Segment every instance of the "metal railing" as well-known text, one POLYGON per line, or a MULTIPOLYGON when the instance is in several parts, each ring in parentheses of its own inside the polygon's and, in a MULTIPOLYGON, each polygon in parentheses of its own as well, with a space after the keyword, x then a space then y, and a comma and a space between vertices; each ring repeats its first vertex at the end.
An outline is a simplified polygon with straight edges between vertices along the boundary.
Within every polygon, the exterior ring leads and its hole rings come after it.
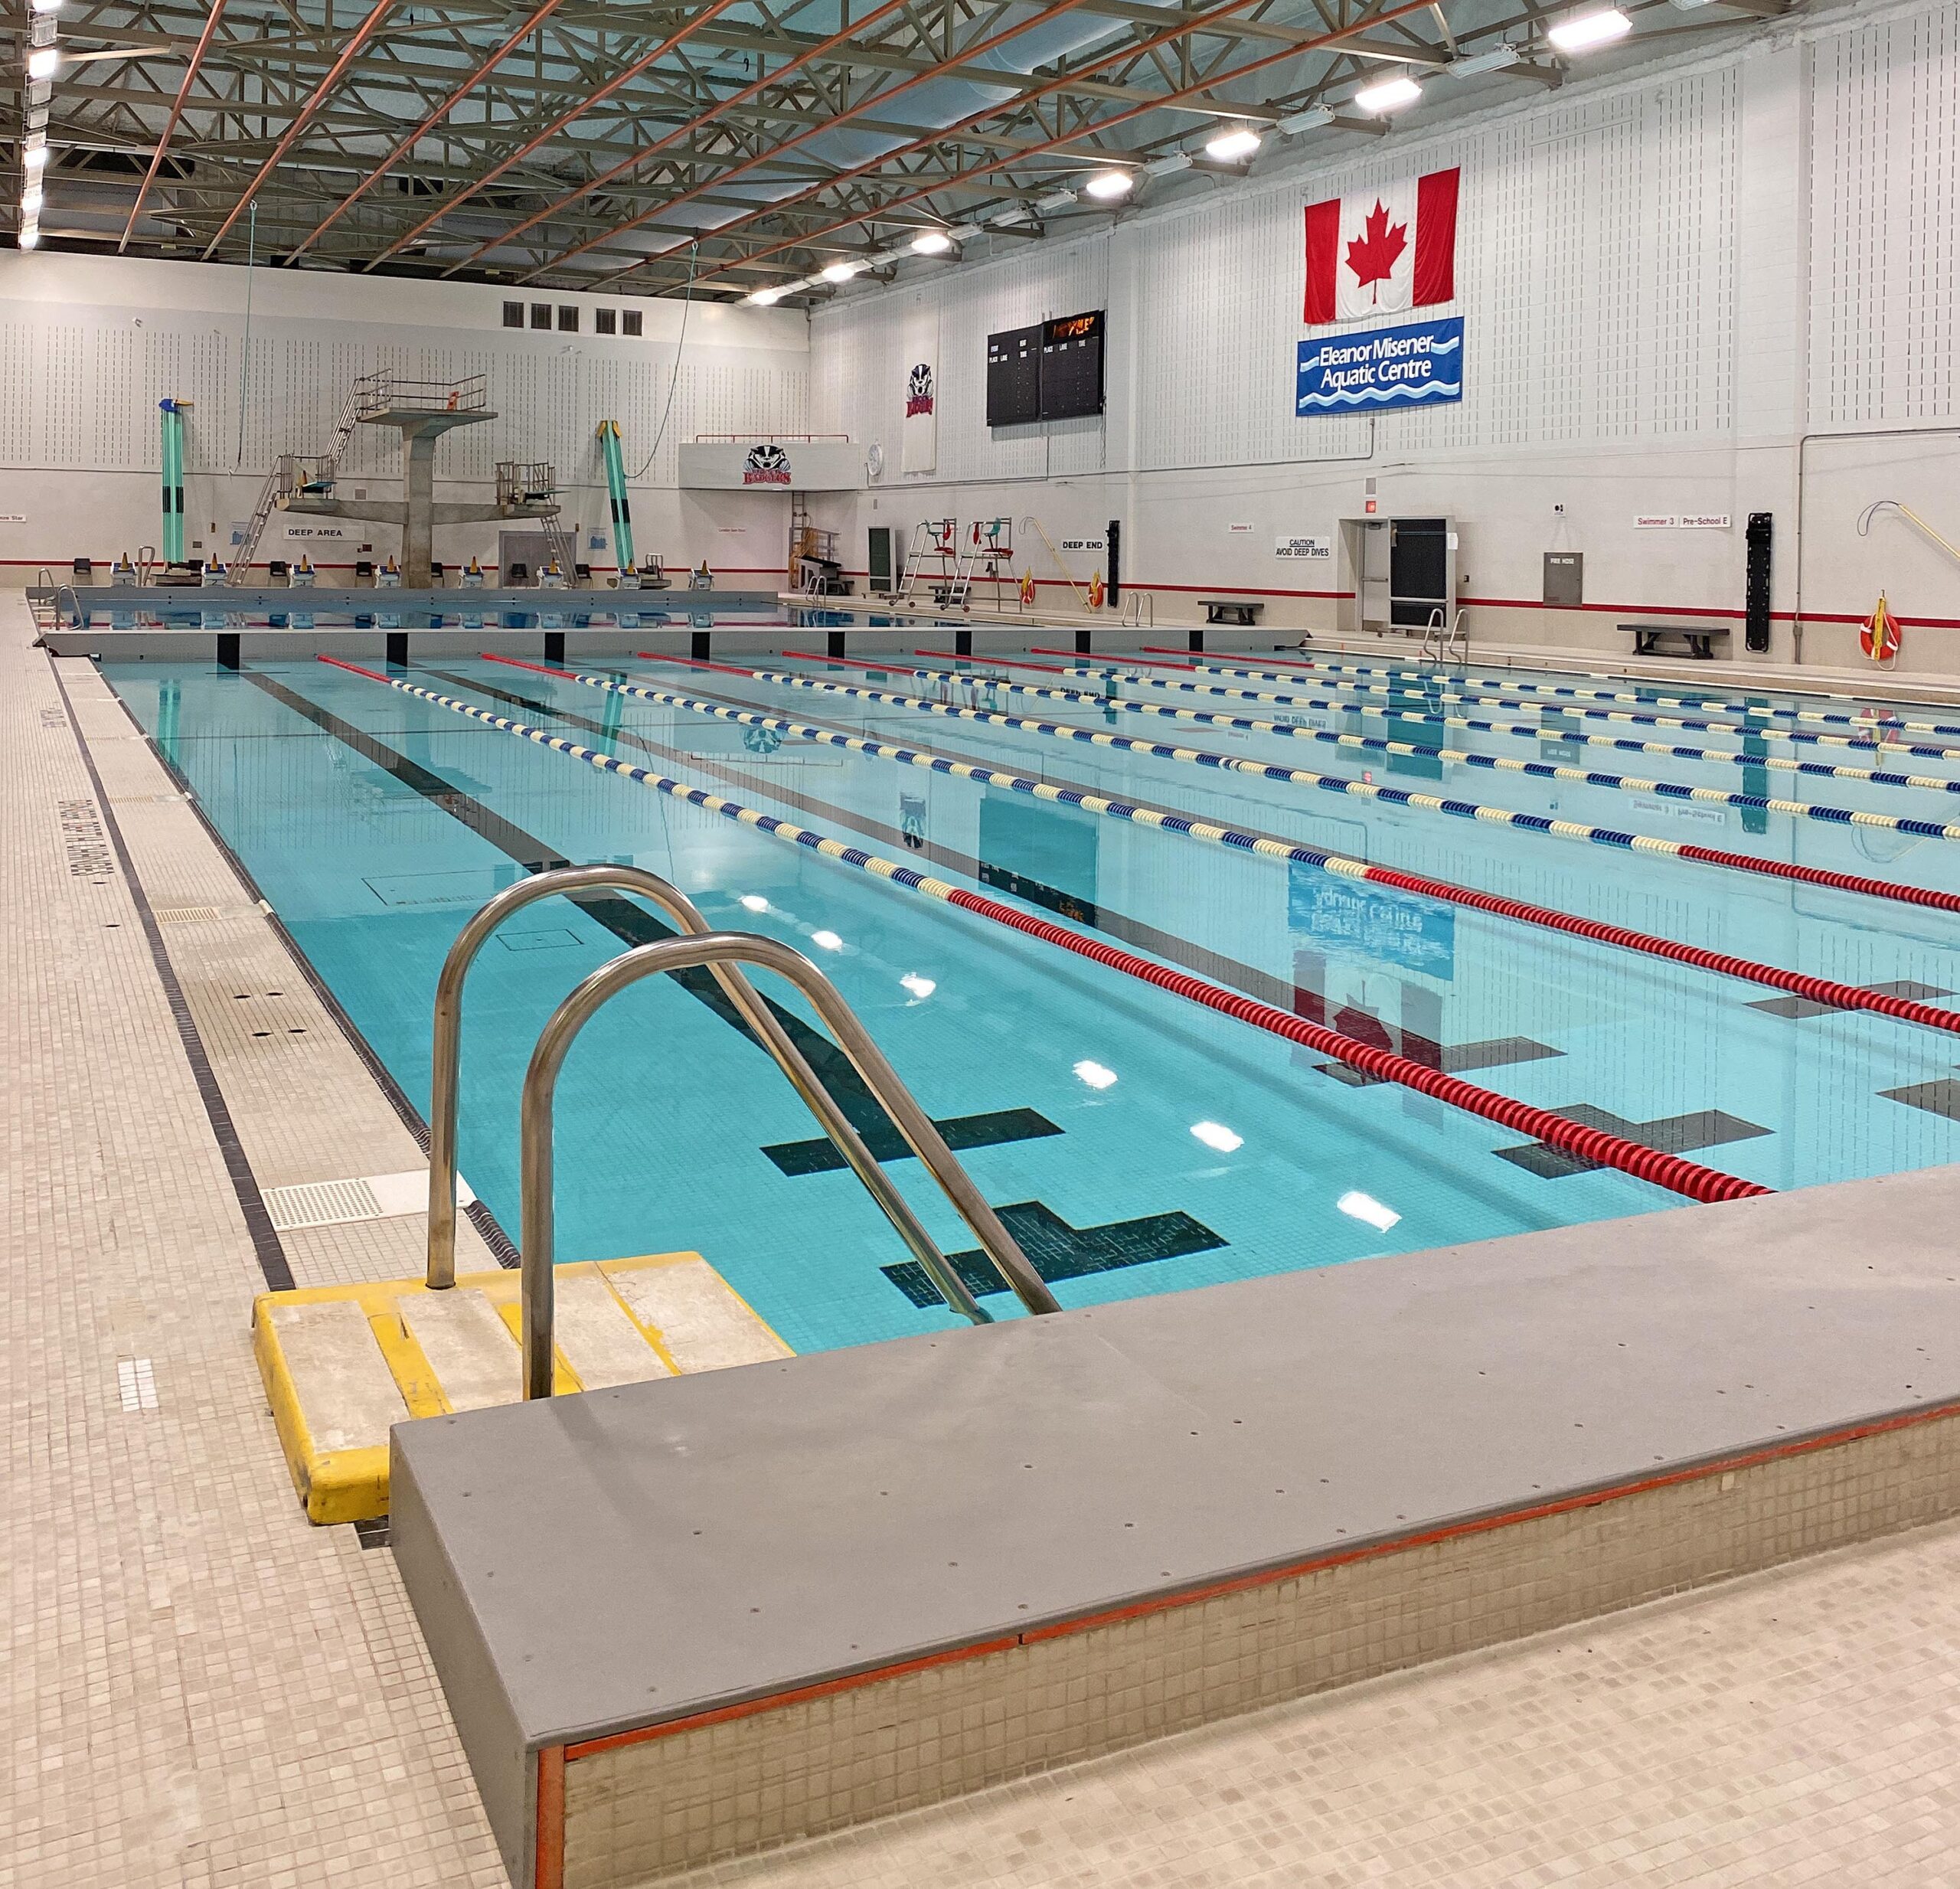
MULTIPOLYGON (((541 1032, 527 1069, 521 1103, 521 1317, 524 1395, 528 1400, 552 1394, 554 1360, 554 1108, 557 1080, 566 1055, 584 1025, 612 996, 645 978, 703 966, 717 971, 739 961, 773 970, 795 985, 817 1011, 859 1075, 975 1235, 1002 1279, 1033 1314, 1060 1309, 1051 1293, 835 987, 806 957, 780 942, 754 934, 708 932, 650 943, 626 952, 590 974, 558 1006, 541 1032)), ((961 1309, 977 1323, 988 1318, 960 1283, 961 1309)), ((949 1264, 941 1288, 958 1283, 949 1264)))
POLYGON ((495 467, 495 496, 498 505, 540 503, 557 499, 558 490, 554 465, 550 462, 497 462, 495 467))
POLYGON ((1122 621, 1123 626, 1135 629, 1154 628, 1154 594, 1133 590, 1124 598, 1122 621))
MULTIPOLYGON (((690 936, 711 936, 707 921, 684 894, 655 874, 635 867, 595 864, 554 869, 523 880, 493 897, 469 920, 451 946, 438 979, 433 1028, 427 1284, 434 1290, 454 1284, 457 1180, 457 1124, 462 994, 468 970, 485 943, 505 917, 541 898, 583 891, 606 890, 633 892, 661 908, 690 936)), ((717 962, 708 967, 742 1019, 804 1100, 828 1136, 952 1308, 976 1323, 990 1320, 749 979, 730 964, 717 962)), ((1053 1309, 1054 1303, 1002 1227, 999 1234, 1047 1304, 1031 1309, 1053 1309)), ((903 1119, 861 1067, 861 1070, 906 1139, 920 1152, 903 1119)), ((939 1153, 970 1191, 971 1185, 927 1120, 925 1126, 939 1153)), ((989 1250, 1011 1285, 1025 1298, 1022 1283, 989 1250)), ((915 1113, 917 1108, 900 1085, 899 1092, 915 1113)))
POLYGON ((359 415, 367 418, 388 410, 431 413, 484 411, 487 406, 487 378, 481 373, 459 381, 412 379, 398 375, 385 368, 362 377, 356 386, 363 391, 359 415))

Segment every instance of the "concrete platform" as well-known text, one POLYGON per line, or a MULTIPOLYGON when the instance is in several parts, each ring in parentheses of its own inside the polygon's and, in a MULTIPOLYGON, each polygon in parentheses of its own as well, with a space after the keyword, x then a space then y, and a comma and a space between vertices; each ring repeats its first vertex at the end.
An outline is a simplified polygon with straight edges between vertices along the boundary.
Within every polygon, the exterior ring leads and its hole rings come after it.
POLYGON ((933 1801, 1342 1682, 1525 1633, 1960 1511, 1960 1275, 1951 1241, 1960 1170, 1943 1169, 1455 1247, 402 1427, 394 1432, 394 1550, 514 1883, 599 1889, 933 1801))
MULTIPOLYGON (((253 1306, 253 1347, 289 1468, 309 1519, 322 1525, 377 1518, 389 1512, 389 1431, 397 1422, 514 1403, 520 1400, 518 1280, 514 1272, 501 1271, 459 1277, 452 1289, 432 1293, 420 1279, 299 1289, 261 1294, 253 1306)), ((675 1253, 557 1268, 557 1388, 567 1394, 792 1355, 790 1349, 698 1254, 675 1253)))

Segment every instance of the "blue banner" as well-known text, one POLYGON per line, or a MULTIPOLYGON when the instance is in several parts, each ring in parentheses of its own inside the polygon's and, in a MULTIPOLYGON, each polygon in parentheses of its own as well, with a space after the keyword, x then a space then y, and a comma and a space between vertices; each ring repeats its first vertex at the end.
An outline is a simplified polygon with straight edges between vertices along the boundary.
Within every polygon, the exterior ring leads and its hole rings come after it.
POLYGON ((1373 331, 1338 332, 1300 342, 1298 353, 1296 413, 1300 415, 1377 409, 1392 404, 1431 404, 1460 401, 1462 397, 1463 318, 1457 318, 1373 331))

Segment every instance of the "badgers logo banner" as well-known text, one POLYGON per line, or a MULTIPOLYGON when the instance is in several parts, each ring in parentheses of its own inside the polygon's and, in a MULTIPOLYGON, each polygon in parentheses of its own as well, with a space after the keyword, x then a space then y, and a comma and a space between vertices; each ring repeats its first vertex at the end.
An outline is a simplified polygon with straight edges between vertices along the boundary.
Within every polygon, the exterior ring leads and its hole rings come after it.
POLYGON ((750 448, 745 457, 743 479, 744 486, 761 485, 787 487, 792 482, 789 459, 779 446, 766 443, 750 448))
POLYGON ((1306 206, 1305 214, 1305 287, 1303 319, 1308 325, 1374 318, 1449 302, 1455 297, 1454 263, 1460 169, 1452 168, 1306 206))
POLYGON ((905 472, 931 472, 936 465, 936 377, 930 360, 917 360, 909 369, 901 440, 901 470, 905 472))

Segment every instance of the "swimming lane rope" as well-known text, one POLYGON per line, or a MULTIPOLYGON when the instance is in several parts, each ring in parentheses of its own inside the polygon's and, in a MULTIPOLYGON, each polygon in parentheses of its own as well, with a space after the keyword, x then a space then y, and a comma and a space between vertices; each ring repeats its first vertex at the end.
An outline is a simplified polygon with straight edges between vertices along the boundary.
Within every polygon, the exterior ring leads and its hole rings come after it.
POLYGON ((316 659, 633 781, 903 888, 969 912, 1283 1038, 1377 1078, 1416 1090, 1580 1159, 1618 1169, 1689 1198, 1713 1202, 1766 1195, 1773 1189, 1634 1142, 1462 1080, 1398 1054, 1356 1041, 1272 1006, 974 893, 795 824, 460 700, 324 654, 316 659))

